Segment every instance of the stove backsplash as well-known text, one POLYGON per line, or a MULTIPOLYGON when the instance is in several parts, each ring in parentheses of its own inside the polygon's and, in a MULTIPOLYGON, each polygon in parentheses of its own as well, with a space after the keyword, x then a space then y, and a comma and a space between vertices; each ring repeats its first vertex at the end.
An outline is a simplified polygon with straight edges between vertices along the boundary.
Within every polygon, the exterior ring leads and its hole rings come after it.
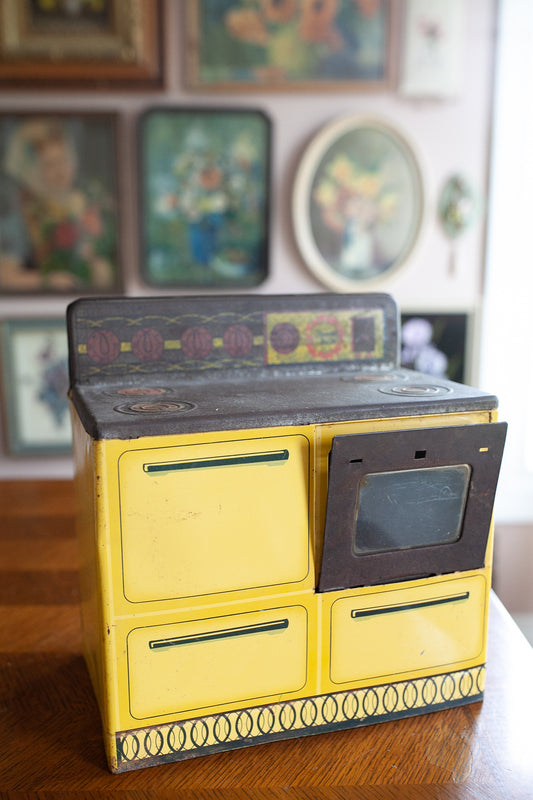
POLYGON ((134 299, 81 299, 68 306, 68 318, 71 385, 104 383, 134 376, 155 374, 171 375, 173 379, 215 371, 219 373, 236 370, 271 372, 279 370, 305 372, 341 369, 355 371, 363 369, 390 370, 399 364, 399 337, 398 312, 394 299, 384 294, 350 295, 317 294, 310 296, 250 296, 215 298, 197 297, 134 299))

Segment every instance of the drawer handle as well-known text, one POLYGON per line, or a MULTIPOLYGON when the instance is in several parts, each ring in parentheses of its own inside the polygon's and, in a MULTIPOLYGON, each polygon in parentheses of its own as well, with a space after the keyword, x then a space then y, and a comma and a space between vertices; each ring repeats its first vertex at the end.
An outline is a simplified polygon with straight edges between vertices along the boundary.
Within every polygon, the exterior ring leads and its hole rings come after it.
POLYGON ((157 463, 143 464, 143 469, 145 473, 150 473, 185 470, 209 467, 217 467, 263 463, 288 461, 289 457, 289 450, 282 450, 260 453, 256 453, 233 456, 225 456, 194 460, 163 463, 157 463))
POLYGON ((374 616, 402 611, 441 605, 468 599, 470 594, 468 591, 463 593, 451 596, 423 601, 402 604, 386 607, 380 607, 351 611, 351 618, 374 616))
POLYGON ((232 628, 200 634, 168 638, 149 641, 149 649, 155 649, 185 645, 205 642, 258 633, 270 632, 287 629, 289 625, 289 619, 283 619, 265 623, 260 623, 239 627, 232 628))

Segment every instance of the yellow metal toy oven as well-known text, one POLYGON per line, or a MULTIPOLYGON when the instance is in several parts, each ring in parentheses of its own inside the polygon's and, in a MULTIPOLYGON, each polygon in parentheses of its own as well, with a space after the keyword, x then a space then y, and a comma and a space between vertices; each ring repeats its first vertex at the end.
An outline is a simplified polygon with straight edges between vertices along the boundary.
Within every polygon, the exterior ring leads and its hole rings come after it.
POLYGON ((471 702, 482 698, 491 566, 491 514, 506 426, 496 421, 496 398, 474 389, 398 368, 398 310, 388 295, 184 298, 79 300, 69 308, 68 323, 81 568, 84 651, 100 707, 110 770, 122 771, 246 745, 367 724, 471 702))

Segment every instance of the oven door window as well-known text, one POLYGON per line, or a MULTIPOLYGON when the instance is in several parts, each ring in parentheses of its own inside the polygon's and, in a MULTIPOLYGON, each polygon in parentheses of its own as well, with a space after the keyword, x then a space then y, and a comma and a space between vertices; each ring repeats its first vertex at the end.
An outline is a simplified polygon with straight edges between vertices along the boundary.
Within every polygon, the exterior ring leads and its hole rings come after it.
POLYGON ((463 464, 456 466, 394 471, 367 474, 359 483, 356 503, 355 520, 352 543, 352 552, 354 556, 457 542, 461 535, 464 512, 471 473, 470 465, 463 464))
POLYGON ((331 591, 475 569, 484 566, 494 500, 507 427, 505 423, 489 423, 434 428, 427 428, 334 436, 329 462, 328 491, 319 591, 331 591))

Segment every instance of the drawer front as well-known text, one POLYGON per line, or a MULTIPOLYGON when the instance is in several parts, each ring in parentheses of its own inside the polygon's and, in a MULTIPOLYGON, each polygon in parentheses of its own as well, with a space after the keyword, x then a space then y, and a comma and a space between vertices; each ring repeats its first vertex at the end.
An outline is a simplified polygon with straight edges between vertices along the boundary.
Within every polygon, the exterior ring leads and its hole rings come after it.
POLYGON ((133 629, 127 637, 128 674, 130 713, 135 718, 140 719, 227 705, 234 702, 254 701, 298 691, 304 687, 307 677, 307 645, 308 623, 307 610, 302 606, 290 606, 263 611, 219 617, 211 619, 133 629))
POLYGON ((429 585, 374 593, 359 597, 346 597, 333 602, 331 609, 331 642, 330 677, 333 682, 340 684, 373 678, 388 677, 431 669, 444 668, 474 659, 483 653, 485 638, 486 595, 487 589, 485 577, 478 575, 456 580, 439 582, 429 585))
POLYGON ((195 596, 303 581, 309 572, 308 517, 308 476, 309 442, 303 435, 295 435, 127 452, 119 460, 121 534, 124 592, 127 599, 133 602, 195 596))

